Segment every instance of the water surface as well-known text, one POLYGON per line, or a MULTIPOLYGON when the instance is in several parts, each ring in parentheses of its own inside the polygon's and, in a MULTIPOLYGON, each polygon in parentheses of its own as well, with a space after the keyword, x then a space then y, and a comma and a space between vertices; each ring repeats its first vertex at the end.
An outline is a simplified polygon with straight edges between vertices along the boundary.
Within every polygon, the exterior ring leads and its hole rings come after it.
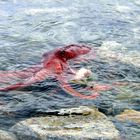
MULTIPOLYGON (((70 0, 14 0, 0 0, 0 70, 15 70, 24 68, 40 62, 43 53, 61 46, 73 43, 83 43, 91 46, 95 49, 97 54, 95 59, 89 63, 79 65, 93 70, 94 76, 94 81, 98 83, 111 84, 117 81, 126 82, 130 83, 124 87, 117 87, 110 91, 105 92, 101 92, 101 96, 95 100, 83 100, 69 95, 61 89, 55 80, 49 79, 39 84, 33 85, 32 90, 20 91, 13 91, 5 93, 0 92, 0 127, 3 129, 8 129, 16 122, 23 119, 28 118, 36 114, 53 110, 65 107, 72 107, 82 105, 96 105, 99 109, 107 115, 114 115, 118 114, 125 109, 131 109, 140 110, 140 53, 139 55, 140 47, 140 0, 70 0)), ((136 136, 140 133, 139 127, 133 124, 134 130, 129 123, 123 124, 116 123, 116 125, 123 135, 130 138, 136 136)))

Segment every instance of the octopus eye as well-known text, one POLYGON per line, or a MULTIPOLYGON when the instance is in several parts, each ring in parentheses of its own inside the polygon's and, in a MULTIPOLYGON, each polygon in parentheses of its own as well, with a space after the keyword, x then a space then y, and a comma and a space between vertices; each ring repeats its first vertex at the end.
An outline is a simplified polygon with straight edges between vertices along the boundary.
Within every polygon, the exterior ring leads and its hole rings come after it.
POLYGON ((61 53, 62 56, 64 56, 66 52, 64 51, 66 50, 62 50, 61 53))

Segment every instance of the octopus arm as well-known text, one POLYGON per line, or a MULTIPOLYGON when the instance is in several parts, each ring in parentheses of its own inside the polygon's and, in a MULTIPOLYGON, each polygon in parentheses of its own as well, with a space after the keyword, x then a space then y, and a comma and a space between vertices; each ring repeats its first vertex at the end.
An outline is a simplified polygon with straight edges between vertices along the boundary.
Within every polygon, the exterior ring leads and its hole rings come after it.
POLYGON ((69 82, 64 81, 61 77, 60 79, 58 79, 60 85, 62 89, 73 96, 75 96, 79 97, 83 99, 94 99, 100 95, 97 93, 95 93, 91 95, 84 95, 73 89, 68 83, 69 82))
POLYGON ((43 69, 41 70, 35 74, 35 75, 28 79, 23 82, 18 83, 8 86, 9 87, 0 88, 0 91, 4 91, 15 90, 23 88, 31 85, 37 82, 39 82, 45 80, 48 76, 49 74, 47 70, 45 69, 43 69))
POLYGON ((0 83, 5 83, 6 82, 17 78, 24 79, 28 78, 34 75, 34 73, 35 73, 41 70, 42 66, 41 68, 41 65, 37 65, 37 66, 32 67, 17 71, 9 71, 3 72, 5 71, 0 71, 0 83))

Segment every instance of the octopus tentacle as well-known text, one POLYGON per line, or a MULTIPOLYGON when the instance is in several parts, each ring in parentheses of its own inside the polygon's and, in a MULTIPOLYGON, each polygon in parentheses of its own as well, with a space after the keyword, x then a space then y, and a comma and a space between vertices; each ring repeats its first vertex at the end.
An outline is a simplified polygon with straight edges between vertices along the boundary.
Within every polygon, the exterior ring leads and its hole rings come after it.
POLYGON ((60 79, 58 79, 60 85, 62 89, 66 90, 65 91, 73 96, 75 96, 79 97, 83 99, 94 99, 98 97, 99 95, 96 91, 94 94, 90 95, 84 95, 73 89, 68 83, 69 82, 64 81, 61 77, 60 79))
POLYGON ((32 67, 17 71, 5 71, 7 72, 3 71, 0 71, 0 83, 4 83, 11 80, 18 78, 21 79, 25 79, 30 77, 34 75, 34 73, 35 73, 41 70, 42 68, 42 67, 38 65, 33 67, 32 67))
POLYGON ((30 78, 26 80, 24 81, 26 82, 20 82, 7 87, 1 88, 0 87, 0 91, 4 91, 15 90, 20 89, 25 87, 30 86, 30 85, 35 83, 38 82, 45 80, 48 75, 48 71, 45 69, 43 69, 41 70, 35 74, 35 75, 30 78))

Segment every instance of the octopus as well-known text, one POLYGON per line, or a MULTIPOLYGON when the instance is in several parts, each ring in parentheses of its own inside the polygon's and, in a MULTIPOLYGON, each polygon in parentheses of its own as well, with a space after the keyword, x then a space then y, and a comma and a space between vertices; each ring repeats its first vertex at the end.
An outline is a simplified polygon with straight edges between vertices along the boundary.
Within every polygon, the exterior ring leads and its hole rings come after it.
MULTIPOLYGON (((18 82, 14 84, 6 86, 7 87, 1 87, 0 90, 1 92, 15 90, 20 90, 26 87, 30 86, 35 83, 44 81, 45 79, 49 77, 53 77, 57 79, 58 82, 62 89, 73 96, 76 96, 80 98, 87 99, 94 99, 100 95, 96 92, 90 94, 92 95, 85 95, 72 88, 67 79, 67 74, 71 74, 76 76, 76 71, 71 68, 69 62, 69 61, 74 60, 74 59, 87 54, 93 50, 89 47, 85 45, 82 45, 72 44, 63 47, 57 48, 48 52, 44 53, 42 57, 44 57, 39 65, 35 65, 31 67, 22 70, 16 71, 0 71, 0 83, 7 83, 12 79, 18 78, 21 79, 21 82, 18 82)), ((98 87, 98 92, 101 88, 102 91, 102 87, 98 87)))

